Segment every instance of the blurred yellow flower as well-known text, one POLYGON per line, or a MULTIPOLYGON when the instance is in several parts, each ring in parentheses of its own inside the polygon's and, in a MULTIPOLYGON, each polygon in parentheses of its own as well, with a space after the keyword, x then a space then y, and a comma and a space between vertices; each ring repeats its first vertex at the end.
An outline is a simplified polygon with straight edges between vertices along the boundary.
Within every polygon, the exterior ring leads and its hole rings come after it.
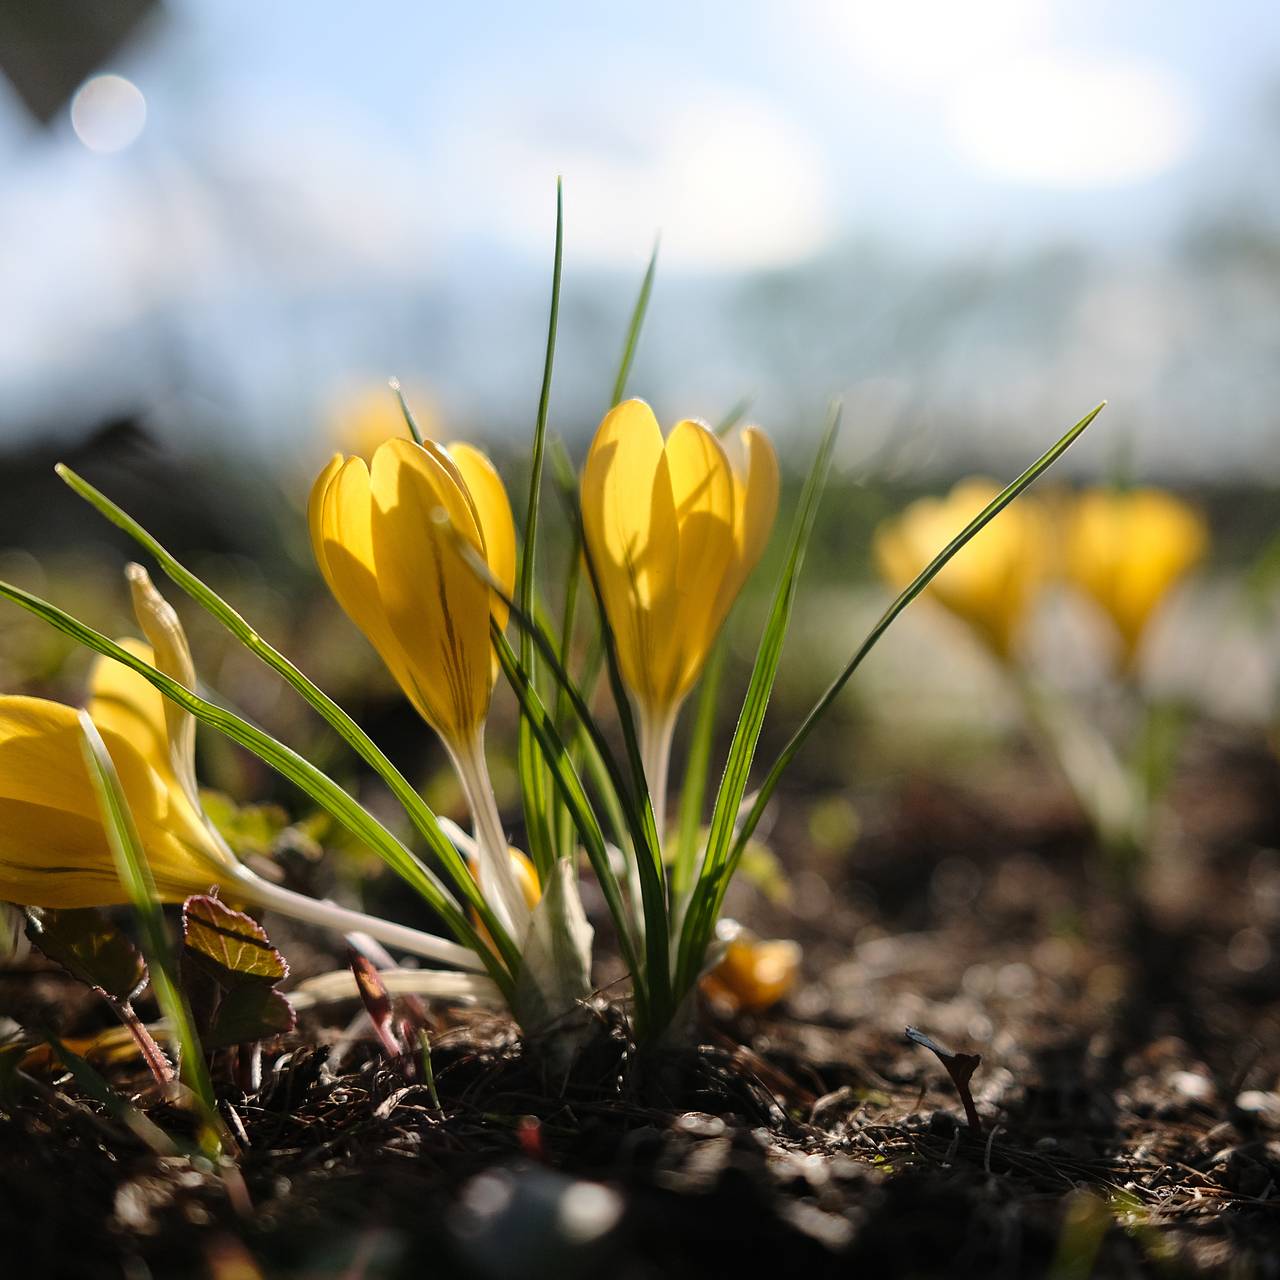
MULTIPOLYGON (((1047 518, 1035 500, 1022 496, 975 536, 934 578, 926 593, 973 627, 1003 661, 1011 656, 1018 632, 1050 570, 1050 537, 1047 518)), ((881 524, 874 537, 874 554, 882 575, 893 588, 903 590, 968 522, 999 495, 999 486, 983 478, 970 478, 957 483, 945 498, 923 498, 911 504, 898 516, 881 524)))
MULTIPOLYGON (((39 698, 0 696, 0 899, 31 906, 70 908, 123 903, 128 898, 120 883, 82 751, 82 733, 75 708, 39 698)), ((175 754, 166 724, 164 699, 145 679, 112 660, 99 659, 94 668, 88 709, 116 766, 162 901, 178 901, 217 885, 240 897, 239 865, 212 833, 175 769, 175 754)), ((119 643, 148 662, 156 657, 148 646, 128 640, 119 643)))
POLYGON ((758 940, 744 930, 730 942, 719 964, 703 978, 702 985, 707 995, 735 1011, 758 1012, 767 1009, 785 997, 796 984, 802 954, 799 945, 791 940, 758 940))
POLYGON ((1151 488, 1129 490, 1095 489, 1083 492, 1074 502, 1067 523, 1065 546, 1066 577, 1105 610, 1119 631, 1125 665, 1132 664, 1150 618, 1169 593, 1203 557, 1208 547, 1208 529, 1202 514, 1167 491, 1151 488))
POLYGON ((754 426, 743 429, 734 445, 742 460, 734 462, 714 432, 695 420, 680 421, 664 442, 659 424, 647 403, 633 398, 606 414, 591 445, 581 482, 584 532, 599 582, 603 605, 616 640, 621 671, 643 715, 659 721, 673 714, 698 678, 720 627, 767 542, 777 510, 779 483, 777 460, 768 438, 754 426))
MULTIPOLYGON (((370 386, 361 386, 337 396, 328 418, 330 425, 329 438, 337 450, 369 460, 383 442, 394 438, 411 438, 403 412, 393 388, 385 382, 370 386)), ((434 436, 438 429, 438 417, 429 394, 421 389, 405 387, 404 394, 422 434, 428 437, 434 436)))
POLYGON ((335 456, 314 481, 309 506, 310 533, 316 560, 335 598, 372 644, 417 710, 449 744, 466 744, 476 737, 487 713, 496 672, 490 634, 490 616, 505 625, 507 608, 465 561, 453 539, 459 534, 483 555, 495 579, 510 593, 515 577, 515 532, 510 506, 500 478, 486 457, 468 444, 423 444, 399 437, 384 441, 374 452, 371 467, 360 457, 335 456))

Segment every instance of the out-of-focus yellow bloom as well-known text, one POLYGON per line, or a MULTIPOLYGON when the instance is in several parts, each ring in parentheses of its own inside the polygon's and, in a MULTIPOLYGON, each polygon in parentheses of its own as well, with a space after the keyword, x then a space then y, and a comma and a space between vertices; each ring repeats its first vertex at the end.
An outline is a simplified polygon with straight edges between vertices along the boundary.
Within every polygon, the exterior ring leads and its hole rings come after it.
POLYGON ((734 463, 714 432, 701 423, 687 419, 677 424, 664 442, 659 424, 647 403, 633 398, 606 414, 591 445, 581 482, 584 532, 599 582, 603 605, 616 640, 622 674, 644 714, 660 720, 677 708, 699 676, 713 642, 740 589, 765 548, 777 510, 779 483, 777 459, 767 437, 755 427, 744 428, 736 442, 742 462, 734 463))
POLYGON ((501 480, 485 455, 467 444, 442 445, 397 438, 379 444, 369 467, 362 458, 336 455, 315 480, 309 504, 310 533, 316 560, 337 601, 374 646, 416 709, 450 744, 468 743, 476 737, 487 713, 496 670, 489 629, 491 615, 505 625, 507 608, 465 561, 454 539, 460 534, 483 556, 496 581, 510 594, 514 583, 516 554, 513 515, 501 480))
MULTIPOLYGON (((541 900, 542 892, 535 867, 527 855, 515 847, 509 847, 509 861, 517 886, 527 908, 531 913, 541 900)), ((493 948, 492 935, 473 909, 472 917, 478 933, 489 946, 493 948)), ((482 865, 473 860, 472 871, 483 893, 485 889, 482 865)))
MULTIPOLYGON (((1034 499, 1020 497, 979 533, 935 576, 926 593, 971 625, 1003 661, 1010 657, 1019 629, 1050 570, 1050 536, 1047 519, 1034 499)), ((904 589, 968 522, 999 495, 1000 489, 988 479, 972 478, 959 482, 945 498, 923 498, 911 504, 900 515, 881 524, 874 538, 874 554, 882 575, 894 589, 904 589)))
POLYGON ((765 1010, 784 998, 793 987, 798 976, 802 953, 798 944, 790 940, 758 940, 744 930, 730 942, 721 961, 702 981, 703 989, 711 998, 728 1005, 735 1011, 756 1012, 765 1010))
MULTIPOLYGON (((37 697, 0 696, 0 899, 31 906, 70 908, 106 905, 128 901, 118 877, 94 790, 82 753, 82 733, 75 708, 37 697)), ((89 710, 116 767, 161 899, 174 902, 217 885, 239 897, 237 864, 212 833, 177 773, 162 697, 145 679, 110 659, 99 659, 93 672, 89 710)), ((120 642, 146 661, 159 660, 149 647, 133 640, 120 642)))
MULTIPOLYGON (((344 453, 370 459, 382 443, 392 438, 410 438, 404 414, 393 390, 384 382, 371 386, 362 386, 339 396, 329 417, 331 425, 329 437, 335 447, 344 453)), ((421 389, 406 386, 404 394, 420 430, 424 436, 434 436, 437 430, 438 418, 431 397, 421 389)))
POLYGON ((1205 555, 1208 543, 1207 526, 1202 514, 1170 493, 1152 488, 1130 490, 1096 489, 1083 492, 1073 504, 1067 526, 1065 557, 1067 578, 1098 603, 1114 622, 1122 642, 1125 665, 1132 664, 1149 620, 1164 598, 1205 555))

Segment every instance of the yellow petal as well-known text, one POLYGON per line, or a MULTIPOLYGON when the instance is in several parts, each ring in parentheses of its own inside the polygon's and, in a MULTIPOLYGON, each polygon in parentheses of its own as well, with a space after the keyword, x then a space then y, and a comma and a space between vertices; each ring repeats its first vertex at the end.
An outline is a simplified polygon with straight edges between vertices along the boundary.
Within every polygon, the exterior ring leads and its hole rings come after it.
POLYGON ((758 428, 751 426, 739 433, 747 461, 744 476, 734 478, 738 489, 740 518, 738 526, 739 553, 741 562, 741 580, 744 581, 759 561, 768 542, 775 521, 779 503, 780 475, 776 454, 768 437, 758 428))
POLYGON ((656 668, 651 674, 661 706, 678 705, 698 677, 724 615, 721 606, 725 584, 736 574, 735 506, 732 468, 717 437, 705 425, 686 419, 675 426, 665 446, 676 516, 678 544, 676 586, 671 606, 657 629, 651 660, 656 668))
POLYGON ((722 584, 716 609, 722 623, 749 576, 758 563, 768 542, 776 518, 780 487, 779 469, 775 452, 769 439, 758 427, 746 427, 740 433, 729 456, 733 467, 735 562, 722 584))
MULTIPOLYGON (((1046 518, 1034 498, 1022 497, 976 535, 933 580, 926 594, 972 626, 1002 660, 1009 657, 1021 627, 1049 573, 1050 547, 1046 518)), ((880 525, 874 540, 874 554, 883 576, 896 590, 906 587, 967 523, 997 496, 998 487, 988 479, 972 478, 959 482, 945 499, 925 498, 913 503, 895 519, 880 525)))
MULTIPOLYGON (((146 569, 136 563, 126 567, 136 617, 152 648, 154 657, 153 666, 193 693, 196 688, 196 674, 187 639, 177 613, 153 585, 146 569)), ((200 806, 195 770, 195 719, 191 714, 169 699, 160 695, 173 773, 193 806, 200 806)))
MULTIPOLYGON (((115 872, 94 790, 81 751, 81 732, 75 709, 42 699, 0 696, 0 899, 36 906, 69 907, 116 904, 127 900, 115 872)), ((216 884, 234 884, 227 862, 188 803, 115 728, 98 726, 115 765, 161 896, 173 901, 216 884)))
POLYGON ((346 461, 342 454, 335 454, 317 476, 311 488, 308 503, 308 526, 314 556, 330 590, 335 591, 327 560, 325 530, 325 508, 327 496, 334 479, 346 461))
MULTIPOLYGON (((481 534, 488 568, 507 596, 513 595, 516 573, 516 533, 510 503, 503 482, 490 460, 478 449, 463 442, 452 442, 445 451, 453 461, 470 496, 481 534)), ((495 596, 493 603, 493 614, 500 628, 506 627, 508 607, 495 596)))
POLYGON ((1076 500, 1068 526, 1066 565, 1068 577, 1093 598, 1113 620, 1121 638, 1125 663, 1132 663, 1152 615, 1171 591, 1203 557, 1209 541, 1204 517, 1170 493, 1152 488, 1128 491, 1096 490, 1085 492, 1076 500))
MULTIPOLYGON (((96 658, 91 669, 87 710, 101 731, 115 733, 131 743, 156 773, 169 785, 178 786, 170 753, 163 695, 143 677, 115 660, 101 656, 96 658)), ((142 660, 154 665, 154 655, 150 645, 126 636, 116 641, 120 646, 142 660)))
POLYGON ((673 603, 679 551, 675 509, 667 458, 659 425, 647 403, 631 399, 615 407, 604 417, 590 448, 582 477, 582 506, 584 534, 599 581, 602 602, 615 638, 624 679, 642 701, 655 701, 660 693, 651 678, 651 662, 660 632, 668 620, 673 603))
POLYGON ((420 714, 429 718, 402 650, 387 621, 378 589, 372 542, 372 503, 369 471, 363 459, 335 457, 318 476, 312 490, 308 518, 314 554, 332 594, 355 625, 361 629, 420 714))
POLYGON ((767 1009, 787 995, 794 985, 799 973, 801 950, 795 942, 788 940, 757 941, 748 935, 736 939, 730 943, 721 962, 704 980, 704 988, 711 994, 740 1011, 757 1012, 767 1009))
POLYGON ((436 453, 407 441, 393 440, 382 445, 375 454, 371 479, 373 548, 377 590, 389 628, 404 655, 408 675, 432 725, 449 741, 470 740, 486 716, 493 680, 490 633, 490 591, 464 561, 453 539, 459 534, 484 553, 471 501, 453 465, 445 466, 436 453))

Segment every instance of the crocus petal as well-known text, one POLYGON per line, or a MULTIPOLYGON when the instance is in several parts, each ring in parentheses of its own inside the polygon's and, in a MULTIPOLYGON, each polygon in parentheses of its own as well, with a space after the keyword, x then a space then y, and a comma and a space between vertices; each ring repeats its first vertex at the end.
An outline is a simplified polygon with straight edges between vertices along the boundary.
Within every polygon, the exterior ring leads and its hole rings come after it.
POLYGON ((482 554, 484 549, 470 499, 452 464, 446 466, 431 452, 408 441, 391 440, 375 453, 371 479, 373 546, 377 589, 388 626, 405 656, 408 672, 429 721, 449 741, 471 740, 486 715, 493 682, 489 627, 491 593, 462 558, 454 539, 459 534, 482 554))
MULTIPOLYGON (((170 753, 163 695, 143 677, 121 663, 100 655, 91 666, 87 710, 102 733, 113 732, 131 743, 152 769, 170 785, 178 786, 170 753)), ((121 647, 149 664, 154 665, 154 654, 150 646, 132 637, 125 637, 116 641, 121 647)))
POLYGON ((339 455, 323 470, 313 486, 308 515, 314 554, 328 585, 344 612, 363 632, 421 715, 428 716, 401 648, 388 623, 377 586, 372 541, 372 503, 369 471, 362 458, 342 459, 339 455))
POLYGON ((736 470, 718 437, 703 424, 689 419, 678 423, 664 445, 656 417, 645 403, 634 399, 616 407, 601 422, 582 473, 583 532, 599 579, 602 602, 617 641, 621 671, 643 714, 653 725, 668 723, 701 672, 714 639, 769 536, 777 506, 778 482, 776 457, 762 433, 752 427, 733 444, 743 455, 743 465, 736 470))
POLYGON ((1096 490, 1083 493, 1076 501, 1068 527, 1065 567, 1071 580, 1093 598, 1112 619, 1121 638, 1124 662, 1132 664, 1151 617, 1170 592, 1203 557, 1209 540, 1203 516, 1170 493, 1152 488, 1128 491, 1096 490))
POLYGON ((733 473, 717 436, 701 423, 686 419, 675 426, 665 446, 676 514, 678 541, 676 592, 665 624, 655 638, 653 678, 661 705, 677 704, 695 681, 724 616, 720 606, 722 587, 735 571, 736 559, 733 473))
MULTIPOLYGON (((1019 631, 1049 573, 1050 547, 1046 518, 1034 498, 1022 497, 982 530, 954 556, 932 582, 926 594, 972 626, 1002 660, 1010 657, 1019 631)), ((991 480, 972 478, 959 482, 945 499, 920 499, 875 532, 874 553, 884 578, 896 589, 905 588, 968 522, 995 498, 1000 490, 991 480)))
MULTIPOLYGON (((154 666, 193 693, 196 688, 196 673, 186 636, 177 613, 155 588, 144 567, 131 563, 126 570, 136 617, 152 648, 154 666)), ((198 808, 200 804, 195 769, 196 721, 190 713, 168 698, 162 698, 162 707, 173 771, 192 806, 198 808)), ((135 677, 158 694, 140 675, 135 677)))
POLYGON ((582 510, 585 535, 599 583, 602 601, 614 635, 624 679, 643 701, 657 696, 649 663, 659 629, 666 624, 665 614, 671 604, 678 566, 679 542, 669 468, 660 427, 647 403, 630 399, 611 410, 601 423, 588 454, 582 478, 582 510))
MULTIPOLYGON (((488 569, 509 598, 514 590, 516 570, 516 533, 510 503, 503 483, 492 463, 481 451, 463 442, 452 442, 447 447, 447 453, 452 459, 471 499, 481 533, 488 569)), ((500 629, 505 627, 508 615, 507 605, 495 596, 493 603, 493 615, 500 629)))
MULTIPOLYGON (((71 907, 123 902, 127 898, 116 877, 96 797, 81 750, 81 731, 76 710, 44 699, 0 696, 0 899, 36 906, 71 907)), ((99 726, 117 771, 161 896, 171 901, 216 885, 234 885, 234 872, 181 791, 174 788, 118 730, 99 726)))
POLYGON ((767 436, 757 427, 744 428, 739 436, 746 455, 745 476, 734 475, 740 515, 737 529, 740 563, 740 586, 758 563, 768 542, 776 517, 779 502, 780 476, 776 453, 767 436))

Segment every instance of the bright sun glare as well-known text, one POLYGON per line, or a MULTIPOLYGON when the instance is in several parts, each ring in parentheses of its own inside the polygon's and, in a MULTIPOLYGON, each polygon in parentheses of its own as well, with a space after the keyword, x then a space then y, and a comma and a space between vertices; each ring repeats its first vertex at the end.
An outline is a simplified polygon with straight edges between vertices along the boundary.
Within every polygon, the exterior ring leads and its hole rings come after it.
POLYGON ((954 94, 947 103, 948 127, 959 150, 980 167, 1011 180, 1065 188, 1079 188, 1129 183, 1156 176, 1182 159, 1194 133, 1193 113, 1186 94, 1174 78, 1157 69, 1137 64, 1033 55, 1001 68, 989 68, 954 94))

